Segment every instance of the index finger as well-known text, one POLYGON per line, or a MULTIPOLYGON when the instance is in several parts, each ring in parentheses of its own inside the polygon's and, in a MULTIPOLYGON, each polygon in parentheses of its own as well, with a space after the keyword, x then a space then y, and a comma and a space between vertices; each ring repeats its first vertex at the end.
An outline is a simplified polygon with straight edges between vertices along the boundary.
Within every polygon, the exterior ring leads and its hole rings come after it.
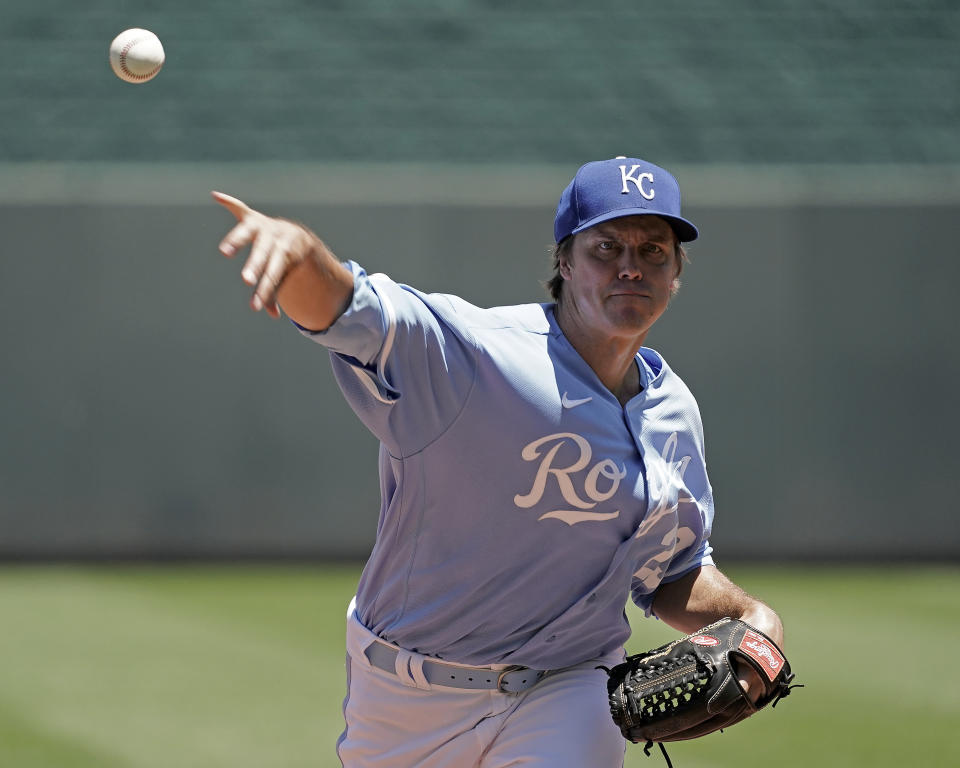
POLYGON ((252 210, 242 201, 229 195, 216 191, 212 191, 211 194, 214 200, 230 211, 239 222, 252 210))

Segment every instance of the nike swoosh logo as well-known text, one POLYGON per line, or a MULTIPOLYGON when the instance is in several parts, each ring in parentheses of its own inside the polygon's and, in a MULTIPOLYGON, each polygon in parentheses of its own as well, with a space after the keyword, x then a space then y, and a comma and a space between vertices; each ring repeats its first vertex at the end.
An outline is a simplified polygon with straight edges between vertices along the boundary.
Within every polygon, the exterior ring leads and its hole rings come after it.
POLYGON ((570 399, 567 392, 564 392, 561 398, 561 403, 564 409, 570 409, 586 403, 589 402, 594 398, 589 397, 578 399, 570 399))

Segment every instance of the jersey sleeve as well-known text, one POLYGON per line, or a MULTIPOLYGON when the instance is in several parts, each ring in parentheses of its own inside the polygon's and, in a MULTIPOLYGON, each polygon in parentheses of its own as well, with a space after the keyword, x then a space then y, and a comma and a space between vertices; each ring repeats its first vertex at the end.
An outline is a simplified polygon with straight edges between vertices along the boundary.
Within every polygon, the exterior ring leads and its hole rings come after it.
POLYGON ((457 323, 456 314, 448 298, 441 295, 425 295, 382 274, 369 275, 355 262, 347 262, 354 277, 354 293, 349 307, 328 330, 319 332, 300 328, 300 332, 328 349, 337 382, 351 407, 369 430, 397 457, 405 457, 420 451, 447 429, 462 409, 473 383, 476 372, 476 346, 467 332, 457 323))

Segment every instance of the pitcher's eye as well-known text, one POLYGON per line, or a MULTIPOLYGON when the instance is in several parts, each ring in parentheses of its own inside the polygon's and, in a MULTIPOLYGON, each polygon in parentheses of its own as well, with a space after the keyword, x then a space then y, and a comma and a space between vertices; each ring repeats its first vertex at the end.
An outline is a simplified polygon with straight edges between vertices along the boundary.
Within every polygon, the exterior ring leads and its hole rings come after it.
POLYGON ((654 243, 648 243, 644 249, 647 255, 648 260, 654 263, 662 263, 666 258, 666 252, 658 245, 654 243))

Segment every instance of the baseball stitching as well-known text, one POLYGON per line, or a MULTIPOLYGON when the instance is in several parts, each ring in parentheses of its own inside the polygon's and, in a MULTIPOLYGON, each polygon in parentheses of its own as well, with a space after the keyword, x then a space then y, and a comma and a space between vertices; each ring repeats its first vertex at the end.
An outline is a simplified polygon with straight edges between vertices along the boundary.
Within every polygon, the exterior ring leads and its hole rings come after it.
POLYGON ((148 79, 156 74, 163 64, 158 64, 154 69, 141 75, 135 74, 128 69, 126 59, 128 52, 138 43, 148 39, 145 37, 140 37, 128 42, 122 49, 120 53, 120 65, 121 69, 126 75, 135 80, 143 80, 148 79))

